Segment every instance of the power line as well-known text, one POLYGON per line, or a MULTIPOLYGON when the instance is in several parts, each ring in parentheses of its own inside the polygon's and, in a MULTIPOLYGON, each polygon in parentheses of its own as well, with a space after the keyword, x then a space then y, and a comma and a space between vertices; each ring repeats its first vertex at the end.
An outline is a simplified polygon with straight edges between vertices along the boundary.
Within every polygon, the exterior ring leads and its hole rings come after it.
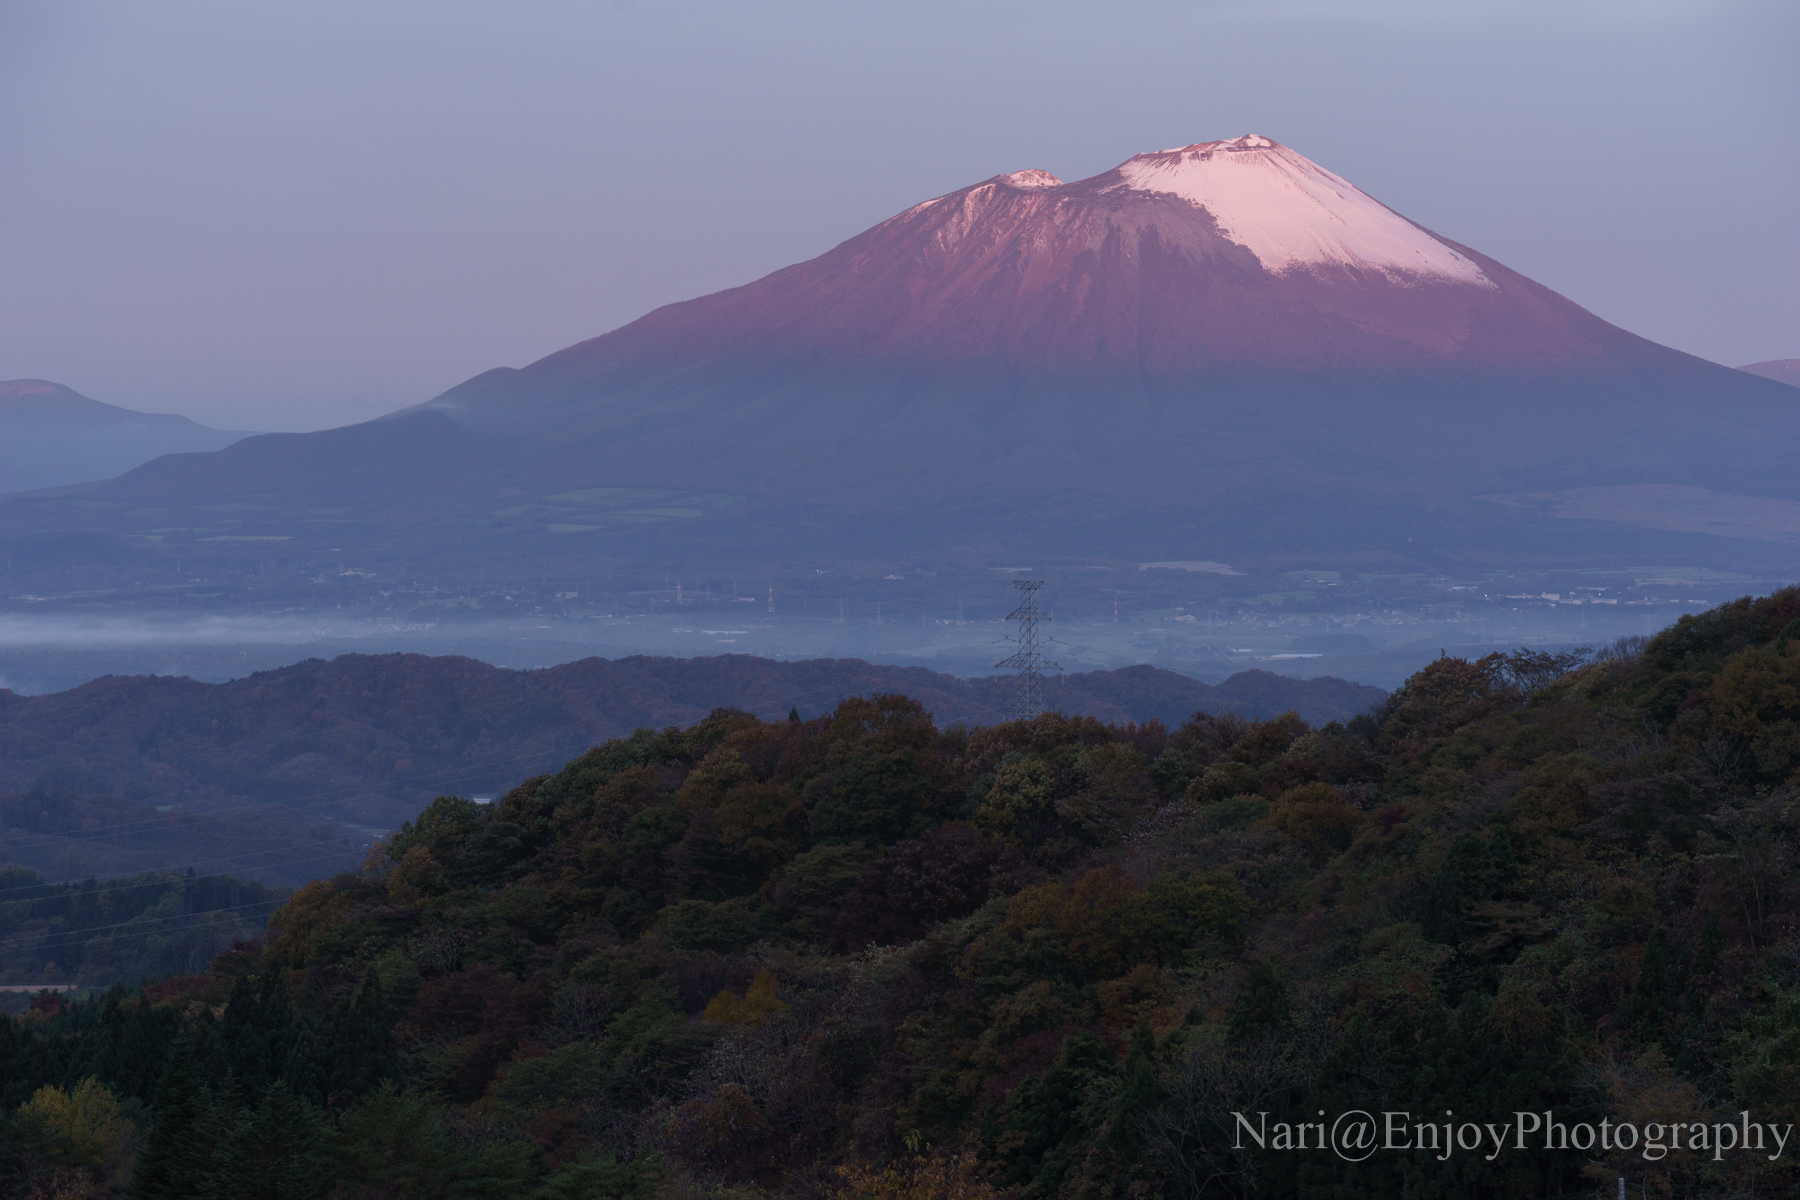
POLYGON ((171 914, 158 917, 140 918, 116 924, 85 929, 65 929, 43 934, 22 941, 0 940, 0 954, 45 946, 62 939, 65 945, 73 944, 81 936, 137 926, 140 932, 155 932, 147 926, 172 921, 187 921, 199 923, 199 919, 215 914, 234 913, 264 905, 281 906, 287 902, 285 897, 280 899, 252 901, 197 913, 171 914))
MULTIPOLYGON (((514 764, 553 757, 564 765, 602 743, 589 741, 580 746, 446 768, 432 772, 358 784, 348 787, 307 794, 287 800, 274 800, 246 806, 180 810, 172 814, 104 826, 97 830, 81 827, 35 832, 5 844, 18 849, 50 844, 61 837, 76 841, 95 841, 140 828, 167 828, 170 822, 207 817, 237 817, 271 809, 299 811, 360 794, 420 784, 466 782, 462 777, 508 768, 514 764)), ((842 684, 826 685, 769 699, 767 703, 780 704, 834 690, 842 684)), ((847 683, 879 682, 885 673, 852 677, 847 683)))
MULTIPOLYGON (((277 800, 236 808, 183 809, 173 814, 107 826, 95 830, 79 827, 62 830, 40 831, 6 844, 16 848, 45 844, 63 836, 76 841, 93 840, 139 828, 165 826, 172 820, 212 817, 236 817, 268 809, 300 810, 367 792, 431 782, 458 782, 457 777, 503 769, 517 763, 543 759, 544 753, 534 753, 382 781, 375 781, 298 797, 291 800, 277 800)), ((585 751, 572 751, 571 758, 585 751)))
MULTIPOLYGON (((158 868, 148 868, 111 876, 59 882, 43 881, 0 889, 0 894, 37 889, 77 889, 73 892, 46 891, 41 895, 11 900, 0 900, 0 906, 26 904, 79 894, 79 890, 91 881, 97 886, 122 880, 131 881, 118 888, 106 888, 111 893, 127 893, 133 890, 163 885, 172 878, 191 883, 206 879, 241 878, 233 872, 226 871, 196 875, 190 878, 179 873, 194 866, 230 862, 298 849, 292 845, 158 868)), ((248 865, 250 869, 265 870, 352 857, 362 848, 345 843, 343 849, 333 853, 248 865)))
POLYGON ((1036 606, 1036 594, 1044 585, 1044 580, 1014 580, 1013 584, 1021 595, 1021 602, 1005 620, 1018 622, 1017 636, 1009 640, 1018 648, 1015 653, 995 664, 996 669, 1013 669, 1017 671, 1015 700, 1008 707, 1008 713, 1027 720, 1034 719, 1043 711, 1041 692, 1043 670, 1062 670, 1059 664, 1047 658, 1039 649, 1038 623, 1051 621, 1051 617, 1036 606))
MULTIPOLYGON (((146 827, 159 828, 189 824, 203 818, 236 817, 271 809, 296 812, 367 792, 432 781, 445 784, 543 757, 540 753, 460 766, 422 774, 315 793, 286 801, 271 801, 239 808, 182 810, 172 814, 93 829, 77 828, 37 832, 7 844, 16 849, 53 844, 60 837, 75 842, 97 842, 146 827)), ((266 849, 176 864, 169 867, 140 869, 111 875, 58 883, 46 880, 0 888, 0 897, 15 892, 73 886, 90 881, 100 885, 123 880, 139 880, 132 887, 156 886, 157 880, 143 881, 145 876, 172 874, 193 866, 232 862, 293 850, 294 846, 279 846, 266 849)), ((340 858, 342 853, 355 854, 355 847, 348 847, 341 853, 250 865, 264 870, 340 858)), ((837 690, 842 682, 776 697, 777 704, 837 690)), ((888 672, 870 673, 846 680, 850 683, 880 683, 888 672)), ((973 706, 1005 718, 1012 710, 1003 712, 970 697, 973 706)), ((583 754, 586 749, 552 752, 566 763, 583 754)), ((27 903, 54 897, 49 891, 44 896, 0 901, 0 905, 27 903)), ((195 879, 231 878, 231 871, 196 875, 195 879)))
MULTIPOLYGON (((430 781, 447 784, 458 781, 458 777, 506 768, 521 762, 543 759, 541 754, 529 754, 422 774, 321 792, 287 801, 271 801, 240 808, 189 810, 139 821, 105 826, 97 830, 79 828, 38 832, 7 844, 17 849, 52 844, 61 837, 75 842, 96 841, 147 826, 167 828, 172 821, 190 823, 202 818, 235 817, 270 809, 295 812, 369 791, 430 781)), ((145 875, 182 870, 188 867, 241 860, 291 850, 294 846, 281 846, 177 864, 167 868, 147 868, 99 877, 88 877, 98 884, 138 879, 145 875)), ((837 690, 842 682, 764 700, 778 704, 837 690)), ((46 881, 0 888, 0 897, 14 892, 79 884, 88 880, 69 880, 62 884, 46 881)), ((338 858, 338 854, 259 864, 263 869, 338 858)), ((879 683, 888 673, 870 673, 850 678, 849 683, 879 683)), ((583 754, 586 749, 555 752, 566 763, 583 754)), ((976 706, 1004 717, 998 710, 974 700, 976 706)), ((227 871, 196 878, 229 878, 227 871)), ((22 902, 0 900, 0 904, 22 902)))

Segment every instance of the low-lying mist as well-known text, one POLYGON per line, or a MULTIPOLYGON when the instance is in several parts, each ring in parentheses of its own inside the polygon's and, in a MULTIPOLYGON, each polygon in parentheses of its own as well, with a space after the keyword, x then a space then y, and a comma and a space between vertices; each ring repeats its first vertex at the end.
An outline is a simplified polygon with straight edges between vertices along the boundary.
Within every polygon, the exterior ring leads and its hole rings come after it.
MULTIPOLYGON (((845 658, 924 667, 969 678, 995 674, 994 664, 1009 654, 1002 579, 982 604, 943 605, 944 615, 889 610, 860 596, 821 613, 770 613, 765 597, 748 604, 672 599, 643 613, 590 613, 566 602, 494 620, 472 615, 432 621, 344 612, 274 615, 0 614, 0 687, 25 696, 61 691, 106 675, 158 674, 221 682, 311 658, 399 652, 467 656, 498 666, 538 669, 587 657, 752 655, 776 659, 845 658)), ((1625 635, 1654 633, 1684 613, 1700 611, 1719 598, 1669 599, 1634 605, 1582 603, 1575 597, 1502 598, 1507 602, 1324 612, 1205 609, 1170 603, 1146 610, 1063 612, 1052 623, 1046 651, 1068 671, 1098 670, 1147 663, 1213 683, 1252 667, 1301 679, 1329 675, 1390 689, 1442 652, 1474 654, 1501 647, 1603 644, 1625 635)))

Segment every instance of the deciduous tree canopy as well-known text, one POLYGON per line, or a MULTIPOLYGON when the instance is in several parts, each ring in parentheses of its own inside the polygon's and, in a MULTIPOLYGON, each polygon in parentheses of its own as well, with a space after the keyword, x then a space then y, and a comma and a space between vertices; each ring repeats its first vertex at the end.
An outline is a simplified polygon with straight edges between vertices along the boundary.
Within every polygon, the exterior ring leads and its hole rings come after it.
POLYGON ((978 1197, 1524 1195, 1570 1193, 1621 1173, 1666 1196, 1793 1189, 1795 1156, 1635 1158, 1623 1151, 1394 1152, 1350 1164, 1327 1151, 1259 1149, 1231 1136, 1234 1111, 1295 1123, 1349 1110, 1466 1113, 1495 1122, 1552 1108, 1562 1120, 1800 1121, 1800 983, 1794 969, 1800 708, 1788 694, 1800 589, 1694 616, 1656 638, 1591 656, 1440 659, 1370 714, 1315 729, 1291 714, 1260 722, 1200 714, 1171 731, 1052 714, 1024 723, 939 729, 919 703, 891 694, 851 700, 814 719, 768 721, 724 708, 695 725, 616 738, 486 806, 442 796, 353 873, 303 887, 272 920, 268 943, 221 956, 209 973, 44 1009, 0 1027, 8 1172, 23 1181, 103 1184, 133 1137, 135 1195, 978 1197))

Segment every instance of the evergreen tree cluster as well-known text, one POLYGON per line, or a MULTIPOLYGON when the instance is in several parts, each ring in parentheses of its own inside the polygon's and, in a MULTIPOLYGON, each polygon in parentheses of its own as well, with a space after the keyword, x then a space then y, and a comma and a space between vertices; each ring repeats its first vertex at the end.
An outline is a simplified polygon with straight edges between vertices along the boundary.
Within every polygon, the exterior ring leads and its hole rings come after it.
POLYGON ((768 721, 725 709, 694 726, 617 738, 488 805, 443 796, 393 836, 363 871, 306 885, 274 916, 268 941, 221 955, 208 972, 35 1012, 0 1029, 8 1172, 36 1188, 73 1170, 144 1196, 874 1197, 1527 1196, 1587 1192, 1621 1175, 1650 1195, 1778 1194, 1800 1185, 1794 1159, 1543 1148, 1443 1155, 1421 1147, 1349 1162, 1325 1149, 1259 1146, 1238 1136, 1234 1113, 1289 1126, 1352 1110, 1493 1121, 1554 1109, 1559 1121, 1800 1122, 1800 807, 1800 588, 1730 605, 1596 655, 1439 659, 1368 715, 1314 729, 1291 714, 1261 722, 1200 714, 1173 730, 1051 715, 987 728, 937 727, 919 704, 892 694, 849 700, 823 718, 768 721))

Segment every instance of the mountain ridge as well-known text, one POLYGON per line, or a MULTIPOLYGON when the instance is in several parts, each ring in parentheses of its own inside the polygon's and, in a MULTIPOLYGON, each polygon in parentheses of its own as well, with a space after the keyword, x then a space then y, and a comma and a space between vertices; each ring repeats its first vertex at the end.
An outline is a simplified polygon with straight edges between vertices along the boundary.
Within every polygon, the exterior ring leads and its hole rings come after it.
POLYGON ((1794 386, 1800 387, 1800 358, 1790 358, 1764 361, 1740 366, 1738 370, 1794 386))
MULTIPOLYGON (((501 787, 596 743, 643 728, 693 724, 717 707, 739 708, 777 719, 793 708, 814 716, 850 695, 903 691, 924 703, 944 723, 992 724, 1006 719, 1008 679, 964 680, 920 667, 883 666, 856 659, 771 660, 751 656, 590 658, 538 670, 513 670, 458 656, 391 654, 314 659, 218 685, 165 676, 108 676, 62 693, 25 697, 0 689, 0 795, 28 790, 76 762, 88 792, 127 788, 139 802, 189 805, 286 800, 323 791, 344 791, 344 801, 323 806, 345 820, 403 819, 438 792, 501 787)), ((1263 718, 1293 707, 1315 723, 1350 718, 1384 697, 1382 690, 1331 678, 1304 681, 1247 670, 1215 687, 1161 668, 1139 666, 1051 678, 1049 707, 1123 724, 1159 719, 1171 727, 1199 710, 1263 718)))
POLYGON ((95 400, 56 382, 29 378, 0 381, 0 495, 104 480, 168 453, 219 450, 246 436, 244 432, 211 429, 180 415, 140 412, 95 400))

